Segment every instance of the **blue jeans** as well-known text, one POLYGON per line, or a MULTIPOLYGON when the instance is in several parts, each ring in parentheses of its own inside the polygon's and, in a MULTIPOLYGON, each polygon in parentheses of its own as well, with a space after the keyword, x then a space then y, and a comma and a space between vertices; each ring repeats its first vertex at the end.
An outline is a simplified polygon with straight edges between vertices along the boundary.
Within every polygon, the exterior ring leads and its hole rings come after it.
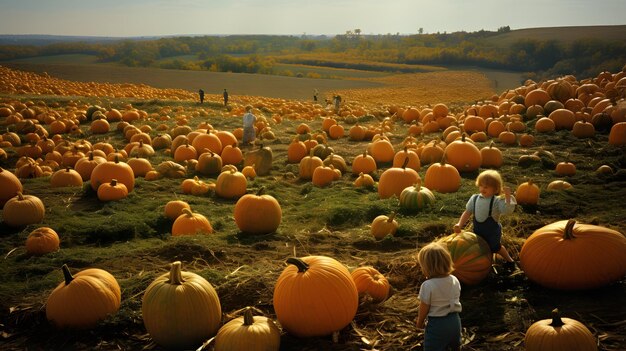
POLYGON ((437 317, 428 316, 428 321, 425 330, 424 351, 444 351, 450 348, 453 350, 459 349, 461 344, 461 322, 459 314, 455 312, 447 314, 447 316, 437 317))

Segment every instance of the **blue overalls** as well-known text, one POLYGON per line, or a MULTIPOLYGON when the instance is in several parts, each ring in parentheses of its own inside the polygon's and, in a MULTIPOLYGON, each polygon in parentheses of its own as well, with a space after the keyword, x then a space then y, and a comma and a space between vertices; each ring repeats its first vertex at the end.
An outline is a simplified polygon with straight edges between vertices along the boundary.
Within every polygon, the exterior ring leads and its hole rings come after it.
POLYGON ((473 230, 475 234, 483 238, 488 244, 492 252, 492 253, 496 253, 500 250, 501 246, 502 228, 500 223, 493 219, 492 214, 492 209, 495 197, 496 196, 492 196, 489 207, 489 212, 488 216, 486 220, 482 222, 476 221, 476 202, 479 196, 480 195, 476 195, 474 199, 473 206, 474 213, 473 220, 473 230))

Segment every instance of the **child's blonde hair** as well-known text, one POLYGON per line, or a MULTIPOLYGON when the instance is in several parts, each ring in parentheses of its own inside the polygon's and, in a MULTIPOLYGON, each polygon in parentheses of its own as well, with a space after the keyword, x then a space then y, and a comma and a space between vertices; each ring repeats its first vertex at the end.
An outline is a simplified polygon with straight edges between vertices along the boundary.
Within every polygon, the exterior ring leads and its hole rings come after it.
POLYGON ((419 252, 417 257, 419 265, 421 266, 422 271, 427 278, 446 276, 450 274, 453 270, 453 262, 450 254, 446 248, 440 243, 434 242, 423 247, 419 252))
POLYGON ((246 112, 250 112, 251 111, 253 107, 251 105, 247 105, 246 107, 245 105, 245 110, 246 112))
POLYGON ((485 170, 479 174, 476 180, 476 186, 480 186, 481 184, 487 186, 495 188, 495 194, 498 195, 502 192, 503 181, 501 176, 498 171, 492 170, 485 170))

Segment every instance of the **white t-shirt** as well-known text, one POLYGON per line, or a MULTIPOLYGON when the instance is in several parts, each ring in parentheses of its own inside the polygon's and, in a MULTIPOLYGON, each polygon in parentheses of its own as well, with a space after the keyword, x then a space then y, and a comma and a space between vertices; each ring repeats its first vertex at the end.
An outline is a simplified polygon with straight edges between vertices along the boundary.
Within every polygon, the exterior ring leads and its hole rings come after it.
MULTIPOLYGON (((491 197, 486 198, 479 194, 473 194, 470 198, 466 205, 466 210, 474 215, 474 218, 479 222, 483 222, 489 217, 489 208, 491 200, 491 197), (476 213, 474 213, 474 200, 477 196, 476 205, 476 213)), ((509 204, 506 204, 506 201, 504 197, 496 196, 493 203, 492 212, 492 218, 498 223, 500 215, 513 213, 516 205, 516 201, 515 197, 511 195, 509 204)))
POLYGON ((428 279, 422 283, 419 293, 419 298, 421 302, 430 305, 428 316, 438 317, 447 315, 452 312, 461 312, 462 308, 460 302, 460 297, 461 287, 457 278, 452 275, 447 275, 449 276, 428 279))

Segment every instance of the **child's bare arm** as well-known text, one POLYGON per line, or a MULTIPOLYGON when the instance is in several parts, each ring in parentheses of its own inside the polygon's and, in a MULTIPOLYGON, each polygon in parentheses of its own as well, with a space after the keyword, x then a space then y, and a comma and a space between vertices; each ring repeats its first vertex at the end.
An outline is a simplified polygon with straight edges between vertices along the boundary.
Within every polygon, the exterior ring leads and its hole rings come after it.
POLYGON ((453 228, 455 233, 460 233, 462 228, 464 227, 466 223, 469 219, 471 215, 471 212, 467 211, 464 211, 459 220, 454 226, 454 228, 453 228))
POLYGON ((423 302, 420 302, 418 316, 416 322, 416 327, 420 329, 424 329, 425 325, 425 320, 430 308, 430 305, 423 302))

